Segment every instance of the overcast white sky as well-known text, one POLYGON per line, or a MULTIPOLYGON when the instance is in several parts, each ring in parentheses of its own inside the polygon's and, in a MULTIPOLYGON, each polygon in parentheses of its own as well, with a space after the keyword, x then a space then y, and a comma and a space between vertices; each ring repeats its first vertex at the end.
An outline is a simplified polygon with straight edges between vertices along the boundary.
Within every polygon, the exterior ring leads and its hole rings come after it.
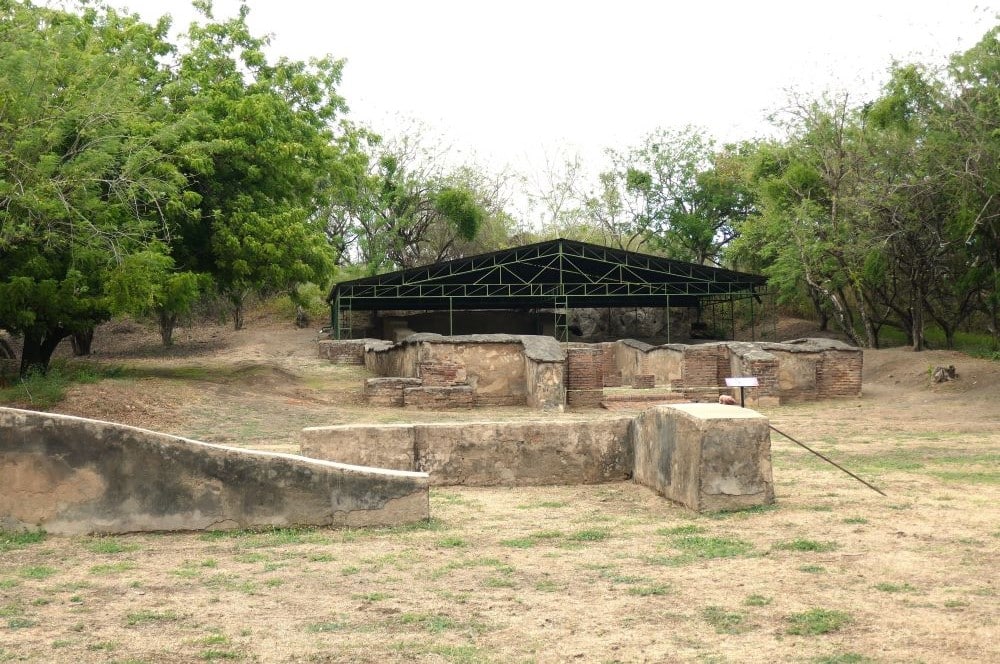
MULTIPOLYGON (((656 127, 702 126, 719 140, 747 139, 765 132, 765 114, 781 106, 789 87, 808 92, 847 88, 863 95, 877 89, 892 59, 944 65, 949 54, 969 48, 1000 19, 1000 0, 840 0, 836 2, 724 0, 607 0, 601 1, 533 0, 249 0, 251 26, 257 33, 272 33, 272 52, 301 59, 328 54, 348 60, 341 90, 355 120, 389 133, 400 116, 419 119, 448 137, 453 145, 497 169, 508 163, 525 170, 561 145, 577 149, 589 160, 598 160, 602 148, 632 145, 656 127)), ((150 18, 170 13, 177 28, 186 26, 194 14, 183 0, 110 0, 150 18)), ((216 0, 216 17, 233 14, 237 1, 216 0)))

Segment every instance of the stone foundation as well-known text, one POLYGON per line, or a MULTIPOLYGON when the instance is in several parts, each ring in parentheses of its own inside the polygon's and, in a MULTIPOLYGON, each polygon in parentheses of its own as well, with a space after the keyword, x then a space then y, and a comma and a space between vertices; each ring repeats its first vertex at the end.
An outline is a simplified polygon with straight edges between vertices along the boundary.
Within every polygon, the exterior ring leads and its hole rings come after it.
MULTIPOLYGON (((751 404, 764 405, 828 398, 861 396, 863 356, 861 350, 829 339, 802 339, 779 343, 714 342, 702 344, 653 346, 633 340, 595 344, 572 343, 564 348, 551 337, 498 335, 453 337, 415 333, 399 344, 371 339, 351 342, 321 342, 321 352, 337 361, 355 363, 361 347, 366 368, 388 379, 406 378, 421 381, 393 387, 391 383, 366 385, 365 397, 371 404, 403 406, 402 389, 471 387, 475 403, 487 407, 524 406, 546 410, 599 405, 603 388, 627 385, 643 390, 658 386, 684 394, 692 400, 716 400, 721 393, 739 394, 725 387, 726 377, 757 377, 759 385, 745 392, 751 404)), ((469 407, 470 402, 463 392, 418 394, 407 404, 416 407, 469 407), (453 404, 445 405, 447 393, 457 395, 453 404)))
POLYGON ((439 387, 408 387, 403 390, 403 405, 408 408, 432 410, 464 409, 473 408, 476 404, 476 396, 471 386, 463 385, 459 386, 439 387))
POLYGON ((400 525, 429 517, 428 480, 426 474, 358 467, 296 456, 212 445, 127 426, 53 414, 0 408, 0 529, 40 529, 59 534, 112 533, 184 530, 215 530, 299 525, 342 526, 400 525))
POLYGON ((631 417, 576 422, 570 421, 447 423, 400 425, 350 425, 307 428, 302 431, 302 454, 317 458, 368 463, 378 461, 394 464, 388 467, 404 470, 420 469, 429 473, 432 484, 480 486, 504 485, 515 486, 592 483, 619 481, 629 478, 632 472, 631 447, 627 444, 631 417))
POLYGON ((301 440, 302 453, 314 457, 352 463, 383 463, 398 470, 419 470, 429 473, 432 485, 511 486, 613 482, 634 477, 636 481, 685 506, 698 511, 736 509, 773 502, 768 420, 754 411, 715 404, 686 404, 651 408, 638 417, 574 421, 485 422, 394 425, 346 425, 303 429, 301 440))

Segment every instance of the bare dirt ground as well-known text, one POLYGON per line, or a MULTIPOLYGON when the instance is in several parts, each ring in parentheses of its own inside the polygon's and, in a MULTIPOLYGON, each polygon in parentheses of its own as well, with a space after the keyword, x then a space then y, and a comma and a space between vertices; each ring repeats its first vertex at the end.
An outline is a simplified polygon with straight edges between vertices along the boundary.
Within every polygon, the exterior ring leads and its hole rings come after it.
MULTIPOLYGON (((229 660, 271 662, 1000 662, 998 576, 1000 557, 1000 365, 954 353, 887 350, 866 352, 864 397, 766 409, 772 423, 879 485, 889 496, 880 496, 775 434, 772 441, 777 502, 774 508, 716 515, 694 515, 633 484, 516 489, 448 487, 431 491, 432 522, 413 527, 366 530, 280 530, 261 533, 136 535, 111 538, 46 538, 38 543, 0 539, 0 661, 173 662, 229 660), (961 378, 951 384, 930 385, 927 367, 954 363, 961 378)), ((132 323, 114 323, 99 331, 91 361, 124 365, 124 377, 74 387, 57 411, 136 425, 215 442, 294 452, 302 426, 347 422, 539 417, 528 409, 426 413, 364 407, 359 398, 363 370, 329 365, 315 358, 315 333, 261 319, 242 332, 209 326, 179 332, 175 349, 160 349, 154 331, 132 323)), ((577 411, 559 417, 602 417, 602 411, 577 411)), ((802 323, 788 335, 805 336, 802 323)))

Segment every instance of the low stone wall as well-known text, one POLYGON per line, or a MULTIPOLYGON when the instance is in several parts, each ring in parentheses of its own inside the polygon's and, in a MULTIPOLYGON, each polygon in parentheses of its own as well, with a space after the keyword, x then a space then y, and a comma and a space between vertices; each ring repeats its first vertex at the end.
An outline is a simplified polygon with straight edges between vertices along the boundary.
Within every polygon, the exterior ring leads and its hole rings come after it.
POLYGON ((419 470, 429 473, 431 484, 482 486, 503 485, 516 486, 610 482, 627 479, 632 473, 631 445, 629 441, 630 417, 599 420, 412 424, 408 425, 347 425, 307 428, 302 431, 301 446, 303 455, 349 463, 383 463, 399 470, 419 470))
POLYGON ((558 342, 550 337, 495 334, 444 337, 439 335, 419 333, 395 344, 387 342, 368 343, 365 358, 366 367, 380 376, 422 378, 422 388, 455 388, 468 384, 475 398, 471 403, 462 389, 448 392, 416 393, 405 405, 444 408, 466 408, 473 404, 484 407, 527 405, 542 409, 560 409, 566 401, 563 380, 564 354, 558 342), (450 404, 446 404, 448 395, 455 397, 450 404))
POLYGON ((707 404, 681 404, 652 408, 638 416, 631 427, 634 447, 634 475, 635 481, 678 503, 697 511, 714 511, 745 508, 774 502, 768 420, 756 412, 738 407, 707 404))
POLYGON ((319 357, 331 360, 334 364, 355 365, 365 365, 365 340, 337 340, 325 339, 318 342, 319 357))
POLYGON ((433 485, 506 486, 615 482, 630 478, 693 510, 710 512, 773 503, 768 419, 751 410, 715 404, 687 404, 651 408, 639 416, 577 421, 486 422, 391 425, 344 425, 303 429, 301 441, 303 455, 360 464, 378 464, 397 469, 426 471, 433 485))
POLYGON ((613 351, 603 344, 605 372, 620 372, 623 385, 635 384, 635 376, 653 375, 656 385, 691 391, 700 388, 704 391, 725 390, 725 378, 732 376, 753 376, 758 378, 759 386, 748 391, 746 395, 760 404, 861 396, 863 351, 838 341, 827 339, 799 339, 779 343, 763 342, 714 342, 690 345, 669 344, 662 346, 653 346, 633 340, 615 342, 613 351))
POLYGON ((395 525, 420 521, 429 517, 428 480, 426 474, 357 467, 296 456, 219 446, 115 424, 46 413, 0 408, 0 527, 8 529, 41 528, 53 533, 69 534, 183 530, 207 530, 300 525, 347 526, 395 525))

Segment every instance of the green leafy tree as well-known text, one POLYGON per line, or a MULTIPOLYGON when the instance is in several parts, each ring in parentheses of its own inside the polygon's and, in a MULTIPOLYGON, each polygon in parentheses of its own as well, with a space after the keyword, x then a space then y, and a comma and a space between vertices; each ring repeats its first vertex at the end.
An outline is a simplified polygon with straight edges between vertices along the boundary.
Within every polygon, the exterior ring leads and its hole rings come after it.
POLYGON ((172 252, 181 270, 208 273, 232 305, 234 327, 242 329, 245 300, 252 294, 289 291, 302 282, 325 283, 332 271, 333 251, 325 236, 325 221, 317 213, 329 199, 343 194, 343 181, 336 176, 344 156, 334 131, 335 119, 347 109, 337 90, 344 62, 327 57, 303 62, 284 59, 269 64, 264 52, 267 40, 251 34, 245 21, 249 10, 244 4, 235 18, 214 23, 211 2, 195 2, 206 22, 193 24, 186 35, 174 78, 164 90, 181 133, 175 154, 189 180, 182 212, 175 219, 172 252))
POLYGON ((419 127, 397 139, 369 141, 371 152, 366 172, 357 178, 357 198, 330 216, 337 229, 330 234, 340 237, 346 257, 365 265, 367 273, 373 274, 386 270, 423 265, 459 257, 471 247, 484 226, 496 227, 505 223, 503 208, 503 178, 491 179, 476 167, 466 166, 449 171, 444 164, 443 149, 439 144, 432 148, 419 127))
POLYGON ((752 146, 729 146, 717 153, 712 140, 696 128, 688 127, 678 131, 658 130, 648 136, 640 146, 624 151, 608 150, 612 168, 600 174, 598 192, 587 198, 586 209, 605 229, 616 245, 624 249, 638 249, 646 246, 677 259, 700 263, 720 263, 722 250, 735 236, 735 226, 753 210, 753 194, 741 172, 741 152, 752 152, 752 146))
POLYGON ((157 59, 167 54, 166 21, 153 26, 113 10, 86 7, 77 13, 9 1, 0 3, 0 326, 24 337, 20 373, 46 369, 57 345, 72 333, 85 333, 110 316, 114 308, 107 291, 108 277, 128 256, 146 249, 163 227, 162 207, 183 182, 157 146, 166 141, 162 102, 150 92, 162 73, 157 59))

